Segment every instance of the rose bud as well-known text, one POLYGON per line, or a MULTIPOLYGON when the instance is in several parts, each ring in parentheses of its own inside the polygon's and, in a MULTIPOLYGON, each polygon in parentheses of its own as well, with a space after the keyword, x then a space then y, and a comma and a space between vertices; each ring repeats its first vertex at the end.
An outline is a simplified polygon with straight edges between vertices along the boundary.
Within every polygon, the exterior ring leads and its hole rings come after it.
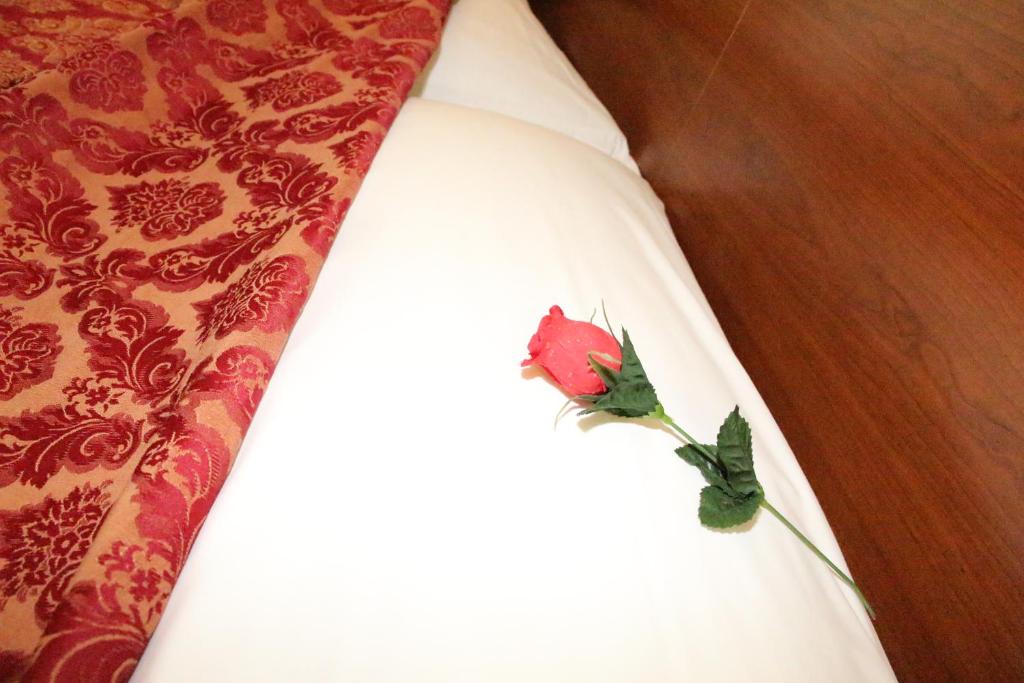
POLYGON ((596 362, 615 371, 620 370, 622 354, 619 344, 610 333, 591 323, 567 319, 559 306, 552 306, 548 315, 543 317, 528 346, 530 358, 522 362, 522 366, 540 365, 560 387, 572 396, 601 394, 608 390, 603 381, 590 365, 588 357, 593 357, 596 362))

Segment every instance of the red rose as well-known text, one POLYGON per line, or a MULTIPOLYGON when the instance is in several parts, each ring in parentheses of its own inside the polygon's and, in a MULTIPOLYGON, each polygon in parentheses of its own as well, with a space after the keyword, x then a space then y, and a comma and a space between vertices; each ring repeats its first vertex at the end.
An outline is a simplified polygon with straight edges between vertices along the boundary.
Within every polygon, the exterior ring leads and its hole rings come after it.
POLYGON ((541 319, 538 329, 529 342, 530 358, 522 362, 522 366, 540 365, 563 390, 575 396, 600 394, 606 391, 604 383, 588 362, 588 355, 593 355, 596 361, 616 371, 621 367, 621 350, 619 344, 610 333, 591 323, 567 319, 559 306, 552 306, 548 315, 541 319), (616 360, 611 361, 608 356, 616 360))

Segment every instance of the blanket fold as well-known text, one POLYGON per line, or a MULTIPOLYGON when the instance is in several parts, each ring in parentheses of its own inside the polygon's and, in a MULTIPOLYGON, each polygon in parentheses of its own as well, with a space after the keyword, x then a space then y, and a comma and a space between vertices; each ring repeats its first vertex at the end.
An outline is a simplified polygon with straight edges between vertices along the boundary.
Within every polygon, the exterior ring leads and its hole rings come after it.
POLYGON ((437 46, 448 0, 30 0, 0 9, 0 143, 0 681, 126 681, 153 631, 194 540, 223 482, 286 341, 356 191, 412 83, 437 46), (50 42, 12 33, 19 26, 41 26, 55 36, 50 42), (53 22, 70 27, 62 44, 53 22))

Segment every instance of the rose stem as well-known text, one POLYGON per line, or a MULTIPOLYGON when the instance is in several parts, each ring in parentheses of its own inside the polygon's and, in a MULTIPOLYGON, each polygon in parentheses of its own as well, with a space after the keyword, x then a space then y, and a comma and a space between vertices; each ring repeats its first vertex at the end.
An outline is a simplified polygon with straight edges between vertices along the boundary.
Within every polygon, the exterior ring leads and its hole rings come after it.
POLYGON ((876 613, 861 590, 853 580, 836 565, 812 542, 766 499, 762 498, 759 505, 771 513, 799 539, 845 583, 854 591, 872 620, 876 619, 876 613))
MULTIPOLYGON (((863 606, 872 620, 876 619, 876 613, 861 590, 853 580, 834 563, 810 540, 766 499, 762 497, 759 505, 774 516, 823 562, 845 583, 854 591, 863 606)), ((659 405, 660 410, 655 412, 654 416, 676 431, 691 445, 711 464, 721 471, 718 462, 706 448, 683 429, 668 415, 663 412, 663 407, 659 405)))

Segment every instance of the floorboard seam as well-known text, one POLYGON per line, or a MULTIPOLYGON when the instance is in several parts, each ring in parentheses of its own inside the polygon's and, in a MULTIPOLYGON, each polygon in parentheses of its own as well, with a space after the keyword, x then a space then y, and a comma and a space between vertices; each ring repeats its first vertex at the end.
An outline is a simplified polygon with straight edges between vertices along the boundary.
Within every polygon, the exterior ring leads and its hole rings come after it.
POLYGON ((687 123, 693 117, 707 90, 735 36, 753 0, 747 0, 740 12, 734 25, 706 78, 700 89, 687 117, 687 123))

